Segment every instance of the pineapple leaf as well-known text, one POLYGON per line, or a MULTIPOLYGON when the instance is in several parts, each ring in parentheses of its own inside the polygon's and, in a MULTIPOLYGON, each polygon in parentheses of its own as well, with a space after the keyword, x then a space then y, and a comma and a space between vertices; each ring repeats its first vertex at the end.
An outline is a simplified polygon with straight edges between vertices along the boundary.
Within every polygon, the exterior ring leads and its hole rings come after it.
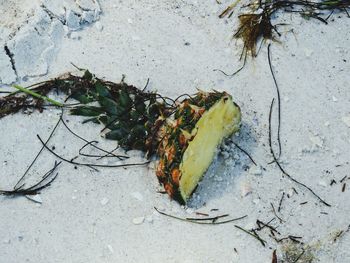
POLYGON ((77 100, 81 103, 83 104, 87 104, 91 102, 95 101, 94 97, 90 95, 87 94, 89 93, 78 92, 74 92, 76 93, 73 93, 71 97, 76 100, 77 100))
POLYGON ((71 114, 73 115, 88 116, 88 117, 95 116, 99 116, 102 112, 103 114, 103 109, 99 108, 101 107, 89 106, 78 106, 70 111, 71 114))
POLYGON ((90 122, 92 122, 96 124, 99 124, 98 117, 92 117, 94 118, 89 118, 83 121, 82 123, 84 124, 90 122))
POLYGON ((137 124, 139 125, 135 125, 131 130, 130 133, 130 137, 135 138, 144 138, 146 135, 146 129, 144 125, 137 124))
POLYGON ((99 100, 100 105, 101 105, 106 112, 112 115, 116 115, 121 111, 117 108, 120 108, 117 103, 113 100, 109 98, 105 97, 100 97, 99 100))
POLYGON ((97 96, 106 97, 111 97, 111 95, 106 86, 103 85, 100 81, 96 81, 95 85, 96 93, 99 95, 97 96))
POLYGON ((120 141, 121 140, 127 136, 128 132, 126 129, 122 128, 118 129, 116 129, 112 130, 105 134, 106 139, 116 140, 120 141))
POLYGON ((118 101, 121 106, 125 108, 127 108, 131 107, 132 103, 132 101, 129 95, 126 90, 121 90, 120 92, 118 101))
POLYGON ((85 70, 83 77, 83 79, 85 79, 89 81, 91 81, 93 77, 93 74, 91 73, 87 70, 85 70))

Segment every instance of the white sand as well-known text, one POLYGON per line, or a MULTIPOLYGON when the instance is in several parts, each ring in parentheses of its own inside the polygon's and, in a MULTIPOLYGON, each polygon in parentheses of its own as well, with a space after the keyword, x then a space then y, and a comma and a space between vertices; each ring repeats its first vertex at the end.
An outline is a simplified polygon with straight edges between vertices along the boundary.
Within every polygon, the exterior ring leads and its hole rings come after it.
MULTIPOLYGON (((281 161, 286 170, 296 178, 311 187, 330 204, 330 208, 323 205, 309 192, 284 177, 275 165, 267 165, 271 160, 268 144, 268 116, 270 103, 276 93, 267 60, 267 48, 264 44, 257 59, 248 62, 244 70, 231 79, 212 69, 219 68, 230 72, 240 66, 239 58, 241 44, 230 40, 237 23, 237 18, 219 20, 217 16, 227 6, 217 4, 214 0, 203 3, 199 1, 99 1, 103 13, 96 18, 97 22, 76 29, 61 25, 58 18, 45 24, 42 35, 25 34, 27 42, 17 41, 22 36, 10 26, 1 28, 1 45, 7 44, 17 50, 14 59, 18 76, 13 73, 7 54, 0 53, 0 77, 5 84, 16 80, 24 86, 75 69, 70 63, 89 69, 100 77, 118 82, 125 73, 127 82, 142 88, 150 77, 150 89, 174 98, 182 93, 193 93, 197 88, 227 90, 242 108, 242 130, 233 140, 249 152, 261 168, 255 168, 245 155, 236 149, 229 149, 212 165, 194 197, 190 209, 185 210, 166 196, 156 193, 160 188, 151 166, 125 169, 101 169, 98 173, 82 166, 77 169, 65 163, 58 168, 59 176, 51 187, 43 191, 40 196, 42 204, 37 204, 25 198, 0 197, 0 262, 244 262, 271 262, 273 249, 282 254, 281 246, 269 237, 269 231, 260 232, 261 237, 269 243, 265 248, 255 239, 234 227, 235 223, 215 226, 202 226, 170 219, 155 212, 153 206, 178 216, 195 216, 194 210, 214 215, 228 213, 232 218, 247 215, 247 219, 235 222, 246 229, 253 228, 257 219, 267 222, 274 217, 270 203, 277 207, 283 192, 291 196, 284 199, 279 215, 285 221, 281 224, 277 219, 272 223, 283 236, 302 236, 304 242, 313 245, 316 262, 350 262, 350 233, 345 234, 336 242, 331 242, 336 232, 349 226, 350 213, 350 187, 341 193, 342 184, 339 180, 349 173, 350 129, 349 125, 350 111, 350 54, 350 20, 343 15, 326 25, 316 20, 305 21, 298 16, 283 16, 283 22, 291 25, 279 28, 282 33, 281 43, 272 43, 272 62, 280 88, 282 108, 281 139, 283 151, 281 161), (337 184, 330 186, 331 179, 337 180, 337 184), (22 57, 32 51, 26 60, 22 57), (209 211, 218 207, 218 213, 209 211), (293 193, 293 186, 299 194, 293 193)), ((0 119, 0 188, 12 188, 41 146, 36 133, 46 139, 58 119, 59 111, 53 110, 29 115, 18 114, 0 119)), ((50 143, 63 156, 74 157, 82 144, 61 126, 50 143)), ((71 128, 88 139, 98 139, 102 146, 112 150, 116 143, 98 138, 100 127, 92 125, 81 125, 82 118, 67 116, 71 128)), ((35 6, 22 10, 19 1, 0 1, 0 12, 8 14, 8 10, 21 10, 20 15, 12 20, 24 30, 31 30, 30 24, 25 23, 26 13, 41 7, 35 6), (8 7, 9 2, 18 4, 8 7)), ((45 150, 28 177, 28 185, 53 166, 55 158, 45 150)), ((139 153, 134 152, 136 160, 140 160, 139 153)), ((4 21, 12 21, 9 15, 4 21)))

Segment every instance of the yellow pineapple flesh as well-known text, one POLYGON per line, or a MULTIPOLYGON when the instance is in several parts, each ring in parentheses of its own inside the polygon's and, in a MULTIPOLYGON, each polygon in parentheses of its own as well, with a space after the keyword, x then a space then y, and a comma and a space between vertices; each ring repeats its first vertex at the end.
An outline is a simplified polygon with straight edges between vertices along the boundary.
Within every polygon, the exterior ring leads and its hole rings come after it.
POLYGON ((168 119, 160 134, 162 139, 159 145, 158 151, 160 158, 157 170, 157 175, 160 181, 169 195, 180 203, 185 204, 193 192, 214 158, 218 147, 221 143, 223 139, 239 129, 240 123, 240 109, 232 100, 231 96, 225 92, 221 93, 217 92, 209 93, 200 92, 195 98, 184 100, 178 107, 173 119, 168 119))

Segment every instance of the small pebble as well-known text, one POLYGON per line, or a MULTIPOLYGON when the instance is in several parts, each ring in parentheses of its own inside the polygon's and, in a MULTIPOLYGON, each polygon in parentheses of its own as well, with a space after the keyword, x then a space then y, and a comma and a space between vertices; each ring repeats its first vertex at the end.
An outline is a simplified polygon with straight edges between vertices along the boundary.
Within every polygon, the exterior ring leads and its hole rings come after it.
POLYGON ((137 217, 132 220, 133 224, 138 225, 142 224, 144 222, 145 218, 146 217, 141 216, 143 217, 137 217))
POLYGON ((102 206, 106 205, 109 201, 109 199, 107 198, 103 198, 100 203, 101 203, 102 206))

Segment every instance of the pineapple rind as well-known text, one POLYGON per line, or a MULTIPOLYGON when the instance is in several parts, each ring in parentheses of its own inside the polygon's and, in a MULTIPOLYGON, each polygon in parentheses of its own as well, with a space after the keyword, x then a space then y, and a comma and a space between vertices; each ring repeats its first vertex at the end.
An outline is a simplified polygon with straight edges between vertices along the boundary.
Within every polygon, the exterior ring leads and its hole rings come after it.
POLYGON ((240 112, 238 107, 233 104, 232 99, 228 97, 225 97, 220 100, 206 112, 203 115, 197 123, 194 129, 196 132, 196 136, 189 144, 185 152, 184 153, 182 161, 180 165, 180 169, 182 176, 180 182, 180 189, 181 195, 184 200, 187 200, 195 189, 198 183, 213 160, 217 150, 223 139, 239 129, 240 119, 240 112))
POLYGON ((218 145, 221 143, 222 139, 228 136, 239 128, 240 118, 240 109, 232 100, 231 96, 224 92, 214 92, 210 93, 200 92, 194 97, 183 101, 178 107, 172 119, 169 119, 161 130, 159 136, 161 139, 158 149, 158 154, 160 158, 156 173, 161 184, 163 184, 166 191, 172 198, 181 204, 185 204, 214 157, 218 145), (208 141, 209 134, 211 137, 209 145, 203 144, 203 140, 208 141), (208 153, 202 157, 201 153, 208 153), (206 126, 211 127, 206 130, 206 126), (211 133, 215 130, 215 134, 211 133), (192 161, 195 161, 195 166, 192 161))

